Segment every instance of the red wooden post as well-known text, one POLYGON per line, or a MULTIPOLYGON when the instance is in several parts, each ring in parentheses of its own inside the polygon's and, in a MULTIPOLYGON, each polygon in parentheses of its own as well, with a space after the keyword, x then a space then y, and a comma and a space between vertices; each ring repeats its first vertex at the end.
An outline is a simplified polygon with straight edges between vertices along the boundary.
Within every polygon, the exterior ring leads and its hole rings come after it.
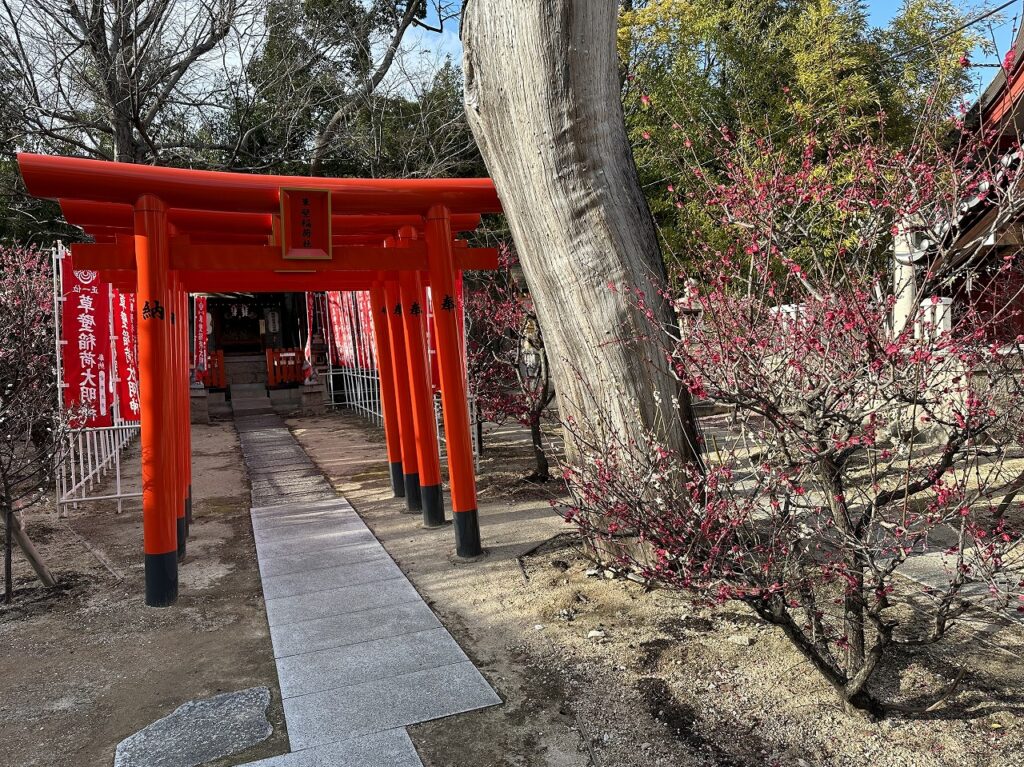
POLYGON ((178 278, 181 286, 178 313, 181 343, 180 362, 181 399, 182 405, 183 446, 184 472, 183 483, 185 491, 185 538, 189 538, 192 513, 192 469, 191 436, 190 358, 190 326, 189 295, 178 278))
POLYGON ((166 445, 170 430, 168 351, 171 339, 168 275, 169 254, 166 206, 154 195, 142 195, 135 204, 135 246, 136 250, 141 450, 143 492, 143 531, 145 560, 146 604, 150 606, 167 606, 176 602, 178 591, 177 540, 173 477, 173 446, 166 445))
POLYGON ((402 457, 402 449, 396 389, 396 383, 388 322, 388 306, 385 296, 383 279, 373 282, 370 292, 371 302, 371 311, 376 347, 386 445, 393 493, 396 498, 405 497, 405 492, 402 457))
POLYGON ((456 539, 456 551, 459 557, 474 557, 482 554, 477 505, 474 462, 468 408, 468 393, 456 309, 455 268, 449 214, 447 207, 434 205, 427 214, 426 233, 432 304, 435 326, 447 455, 456 539))
POLYGON ((181 380, 182 342, 180 306, 181 287, 177 273, 172 271, 170 275, 171 293, 171 305, 168 310, 170 317, 172 339, 170 346, 170 363, 169 367, 170 393, 172 402, 173 424, 171 431, 174 449, 176 530, 177 540, 177 556, 180 563, 186 557, 186 499, 184 459, 185 441, 181 392, 181 380))
POLYGON ((393 367, 401 443, 404 485, 407 510, 416 511, 422 509, 422 502, 412 401, 409 383, 407 356, 402 317, 403 309, 397 278, 397 275, 391 274, 384 284, 384 288, 393 367))
MULTIPOLYGON (((435 527, 445 524, 445 517, 441 481, 438 439, 427 355, 425 318, 426 314, 425 294, 419 274, 415 272, 401 272, 399 279, 400 301, 403 307, 402 322, 405 332, 409 395, 411 400, 416 442, 424 526, 435 527)), ((400 233, 399 248, 414 239, 417 233, 411 228, 403 228, 400 233)))

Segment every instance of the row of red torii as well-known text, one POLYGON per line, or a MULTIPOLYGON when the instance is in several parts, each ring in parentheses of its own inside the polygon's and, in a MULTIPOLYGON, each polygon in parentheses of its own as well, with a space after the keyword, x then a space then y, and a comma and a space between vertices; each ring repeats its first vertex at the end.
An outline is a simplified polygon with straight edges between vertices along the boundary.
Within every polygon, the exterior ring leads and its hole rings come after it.
POLYGON ((410 509, 421 508, 426 526, 445 524, 438 445, 427 359, 425 313, 407 308, 425 306, 428 284, 434 313, 453 520, 458 557, 471 558, 481 553, 462 337, 454 301, 457 271, 497 268, 497 253, 492 249, 470 248, 452 234, 475 230, 482 214, 501 212, 497 195, 490 179, 363 180, 253 175, 133 165, 84 159, 21 154, 17 158, 29 194, 59 201, 67 222, 81 227, 96 243, 72 246, 75 268, 95 270, 121 290, 137 293, 137 311, 146 604, 168 606, 177 600, 178 562, 184 555, 191 515, 191 460, 189 400, 187 300, 191 292, 370 291, 373 306, 388 457, 395 496, 404 495, 410 509))

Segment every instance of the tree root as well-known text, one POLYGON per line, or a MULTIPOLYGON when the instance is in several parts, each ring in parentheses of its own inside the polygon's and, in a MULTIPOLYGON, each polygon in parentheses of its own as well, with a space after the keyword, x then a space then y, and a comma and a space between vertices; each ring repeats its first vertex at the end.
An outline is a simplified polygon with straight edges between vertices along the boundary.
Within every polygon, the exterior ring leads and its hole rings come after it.
POLYGON ((940 708, 955 694, 959 687, 967 672, 967 668, 965 665, 960 671, 952 682, 940 691, 939 697, 932 703, 927 706, 914 706, 894 704, 885 706, 886 713, 895 713, 917 715, 934 712, 940 708))
MULTIPOLYGON (((11 513, 13 538, 16 542, 38 577, 45 587, 52 588, 57 585, 56 580, 25 531, 23 523, 20 518, 18 512, 11 513)), ((1 521, 4 515, 0 515, 1 521)))

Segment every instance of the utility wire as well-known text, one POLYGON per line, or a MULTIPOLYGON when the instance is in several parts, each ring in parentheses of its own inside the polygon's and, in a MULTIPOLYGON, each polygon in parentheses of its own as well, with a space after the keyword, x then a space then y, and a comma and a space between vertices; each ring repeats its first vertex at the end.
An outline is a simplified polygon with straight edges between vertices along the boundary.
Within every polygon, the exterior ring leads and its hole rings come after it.
POLYGON ((990 10, 979 16, 962 24, 958 27, 948 31, 936 37, 912 47, 902 52, 901 56, 908 55, 935 44, 966 30, 979 23, 1016 4, 1019 0, 1009 0, 1000 6, 990 10))

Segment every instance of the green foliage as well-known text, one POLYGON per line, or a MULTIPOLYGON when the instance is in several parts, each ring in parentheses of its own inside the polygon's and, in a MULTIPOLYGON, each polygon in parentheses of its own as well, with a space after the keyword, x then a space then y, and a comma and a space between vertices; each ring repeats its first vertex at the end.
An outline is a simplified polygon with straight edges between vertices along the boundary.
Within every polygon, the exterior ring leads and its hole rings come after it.
POLYGON ((462 73, 449 59, 422 83, 412 82, 406 84, 406 92, 377 93, 354 113, 343 131, 334 139, 330 156, 324 164, 324 174, 342 176, 397 177, 486 176, 486 171, 465 117, 462 102, 462 73))
POLYGON ((63 222, 58 204, 54 201, 35 198, 27 195, 12 153, 5 152, 0 155, 0 244, 33 244, 41 246, 52 244, 57 238, 71 243, 81 238, 81 231, 63 222))
MULTIPOLYGON (((794 146, 793 166, 805 163, 801 137, 810 136, 823 148, 869 140, 895 146, 908 146, 924 123, 929 129, 951 119, 974 88, 961 59, 982 42, 972 30, 951 33, 971 12, 949 0, 906 0, 900 13, 886 29, 871 29, 862 3, 855 0, 647 0, 622 13, 618 40, 623 66, 625 115, 642 181, 670 252, 681 252, 694 231, 712 232, 700 194, 693 194, 691 174, 681 174, 681 168, 702 168, 709 183, 723 178, 720 143, 749 142, 751 164, 758 163, 757 138, 769 138, 774 146, 794 146)), ((824 162, 820 154, 809 161, 824 162)))

